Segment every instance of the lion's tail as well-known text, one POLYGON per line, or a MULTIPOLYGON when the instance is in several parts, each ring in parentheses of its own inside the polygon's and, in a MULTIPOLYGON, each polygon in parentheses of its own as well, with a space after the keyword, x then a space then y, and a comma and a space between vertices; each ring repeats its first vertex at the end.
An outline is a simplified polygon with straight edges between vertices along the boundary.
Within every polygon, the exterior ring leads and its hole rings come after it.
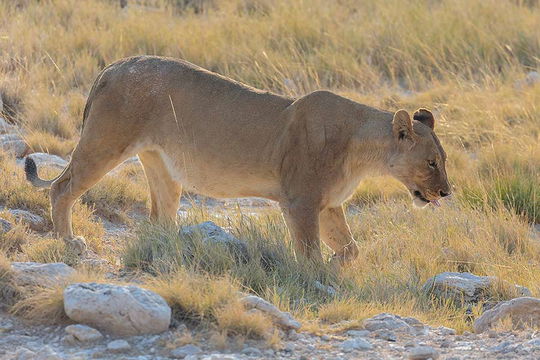
POLYGON ((35 161, 30 157, 26 157, 25 162, 25 166, 24 171, 25 169, 26 179, 34 186, 40 188, 50 188, 52 183, 56 180, 56 178, 51 180, 45 180, 41 179, 38 175, 37 168, 35 161))

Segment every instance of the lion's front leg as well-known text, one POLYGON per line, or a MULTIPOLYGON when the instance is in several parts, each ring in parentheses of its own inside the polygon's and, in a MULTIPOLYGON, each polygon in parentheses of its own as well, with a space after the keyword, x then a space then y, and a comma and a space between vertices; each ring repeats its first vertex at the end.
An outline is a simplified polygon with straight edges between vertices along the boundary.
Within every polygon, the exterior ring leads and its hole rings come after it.
POLYGON ((317 262, 322 262, 322 256, 320 247, 319 228, 319 217, 317 206, 308 202, 295 201, 294 203, 281 204, 283 214, 292 237, 295 247, 297 256, 300 254, 310 260, 317 262))
POLYGON ((337 258, 342 265, 350 263, 357 258, 359 251, 346 220, 343 206, 332 208, 326 208, 320 212, 320 234, 321 238, 329 247, 333 249, 337 258))

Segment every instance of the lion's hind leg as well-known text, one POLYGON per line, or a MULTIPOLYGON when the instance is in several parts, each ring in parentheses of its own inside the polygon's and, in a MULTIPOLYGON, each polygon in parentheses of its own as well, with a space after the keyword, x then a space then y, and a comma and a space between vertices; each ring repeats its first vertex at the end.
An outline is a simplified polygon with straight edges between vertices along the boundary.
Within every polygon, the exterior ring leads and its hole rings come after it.
POLYGON ((76 200, 94 185, 111 170, 133 154, 123 149, 119 148, 117 144, 113 142, 107 144, 88 136, 82 138, 73 153, 71 161, 60 177, 52 183, 50 192, 51 208, 51 215, 56 235, 64 240, 68 246, 78 254, 82 254, 87 249, 83 238, 74 236, 72 228, 72 208, 76 200))

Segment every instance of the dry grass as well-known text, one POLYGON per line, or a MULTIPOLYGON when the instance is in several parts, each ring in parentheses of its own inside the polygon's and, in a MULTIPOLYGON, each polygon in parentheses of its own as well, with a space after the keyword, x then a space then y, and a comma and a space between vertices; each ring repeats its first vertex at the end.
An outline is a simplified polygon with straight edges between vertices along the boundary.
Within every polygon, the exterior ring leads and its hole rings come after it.
POLYGON ((30 287, 26 289, 23 297, 11 307, 10 312, 34 324, 61 324, 71 322, 64 311, 63 292, 66 286, 74 283, 87 282, 110 283, 110 279, 105 279, 104 274, 95 271, 91 269, 81 268, 71 277, 59 283, 49 287, 41 286, 30 287))
POLYGON ((216 326, 222 334, 233 335, 239 335, 257 338, 271 338, 272 323, 270 319, 261 313, 248 311, 240 301, 238 287, 227 278, 211 278, 207 276, 183 271, 179 271, 173 274, 149 279, 146 287, 161 295, 173 309, 173 317, 179 320, 197 324, 216 326))
MULTIPOLYGON (((273 211, 256 216, 235 212, 211 214, 204 208, 193 209, 183 223, 193 223, 211 219, 249 242, 247 261, 242 261, 220 248, 205 245, 200 239, 179 238, 175 230, 143 226, 136 238, 130 240, 123 255, 125 265, 158 274, 166 298, 179 309, 183 306, 191 316, 229 330, 231 319, 227 314, 242 310, 234 305, 219 321, 215 311, 223 290, 241 286, 304 318, 332 323, 345 319, 358 320, 382 311, 411 315, 429 323, 469 330, 464 309, 457 304, 436 302, 418 291, 426 279, 442 271, 470 271, 480 275, 491 275, 529 287, 535 296, 540 293, 540 251, 538 242, 531 237, 531 223, 540 223, 540 85, 528 86, 523 81, 527 72, 540 69, 540 14, 537 1, 462 0, 429 2, 417 0, 366 1, 156 0, 131 1, 128 9, 120 10, 116 1, 53 0, 0 2, 0 86, 7 120, 22 125, 31 148, 66 156, 78 139, 84 102, 93 80, 103 66, 122 57, 144 53, 180 57, 254 86, 294 96, 324 87, 361 102, 391 110, 427 107, 435 110, 436 129, 449 155, 448 171, 455 190, 453 199, 437 210, 413 211, 403 187, 389 178, 376 178, 362 183, 350 203, 349 222, 361 249, 359 260, 337 277, 330 269, 315 269, 295 261, 290 251, 288 235, 280 215, 273 211), (336 298, 320 292, 312 284, 316 279, 339 290, 336 298), (179 289, 194 290, 193 298, 176 298, 179 289), (214 305, 196 307, 212 299, 214 305), (222 285, 220 289, 212 288, 213 281, 222 285)), ((132 164, 96 186, 74 209, 75 230, 98 252, 103 250, 101 225, 93 220, 92 212, 112 220, 125 222, 130 211, 148 200, 140 168, 132 164)), ((31 188, 12 159, 0 153, 0 206, 28 209, 48 219, 48 194, 31 188)), ((26 257, 40 261, 67 260, 61 242, 47 239, 22 245, 22 230, 1 246, 11 253, 21 247, 26 257)), ((242 333, 265 326, 261 320, 245 318, 246 327, 229 331, 242 333)), ((505 290, 493 289, 493 299, 509 297, 505 290)), ((55 173, 44 171, 45 178, 55 173)))

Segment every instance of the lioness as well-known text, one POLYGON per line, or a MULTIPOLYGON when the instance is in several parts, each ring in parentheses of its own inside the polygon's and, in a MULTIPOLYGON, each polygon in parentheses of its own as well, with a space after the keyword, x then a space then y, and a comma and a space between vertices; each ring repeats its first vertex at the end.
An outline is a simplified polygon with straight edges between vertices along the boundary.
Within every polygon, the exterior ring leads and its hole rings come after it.
POLYGON ((108 66, 100 73, 91 90, 84 110, 82 135, 69 164, 57 178, 47 181, 39 179, 34 161, 27 157, 25 169, 27 178, 36 187, 50 187, 51 210, 55 233, 80 252, 85 249, 85 240, 72 234, 71 212, 74 202, 113 168, 128 158, 138 154, 144 168, 151 194, 151 219, 163 223, 175 223, 182 188, 215 198, 232 197, 262 197, 279 202, 298 253, 314 260, 321 260, 320 238, 328 245, 342 263, 351 262, 359 253, 347 223, 342 204, 353 194, 362 177, 375 174, 389 174, 401 181, 409 190, 416 205, 423 206, 451 193, 445 170, 446 155, 434 132, 434 117, 428 110, 420 109, 412 117, 403 109, 394 114, 357 103, 327 91, 316 91, 298 99, 293 99, 253 88, 181 60, 152 56, 139 56, 121 60, 108 66))

